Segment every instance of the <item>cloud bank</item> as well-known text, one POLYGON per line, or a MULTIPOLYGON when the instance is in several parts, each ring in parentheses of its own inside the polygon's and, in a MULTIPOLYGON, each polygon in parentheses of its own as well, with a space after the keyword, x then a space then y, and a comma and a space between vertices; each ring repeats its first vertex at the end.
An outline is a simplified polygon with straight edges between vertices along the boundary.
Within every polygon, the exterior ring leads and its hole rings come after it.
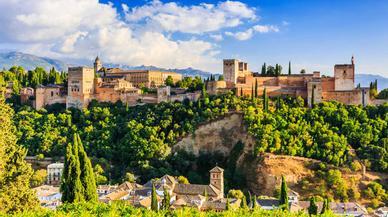
MULTIPOLYGON (((204 4, 185 6, 173 2, 165 3, 158 0, 151 1, 138 7, 130 8, 124 4, 118 9, 111 4, 104 4, 94 0, 14 0, 4 1, 0 0, 0 48, 22 47, 22 51, 43 56, 58 58, 91 59, 99 53, 105 62, 110 62, 133 65, 154 65, 168 68, 172 67, 177 68, 192 67, 212 71, 219 70, 220 61, 217 57, 220 48, 215 43, 223 40, 222 29, 232 29, 246 22, 254 22, 260 20, 256 14, 256 9, 237 1, 226 1, 215 4, 204 4), (181 38, 174 37, 174 32, 187 35, 181 38), (207 37, 202 37, 208 33, 207 37)), ((272 26, 261 26, 257 25, 247 30, 247 32, 226 33, 240 40, 245 40, 251 37, 256 32, 275 32, 279 30, 272 26)))

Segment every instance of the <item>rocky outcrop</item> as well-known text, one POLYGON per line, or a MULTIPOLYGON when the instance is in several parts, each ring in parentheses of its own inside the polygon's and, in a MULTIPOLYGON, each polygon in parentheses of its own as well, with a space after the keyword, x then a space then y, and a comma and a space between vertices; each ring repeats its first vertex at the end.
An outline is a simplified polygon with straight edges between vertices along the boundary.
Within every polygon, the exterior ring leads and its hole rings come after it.
POLYGON ((209 152, 213 153, 218 152, 223 154, 226 156, 228 155, 235 144, 240 141, 245 144, 246 153, 253 148, 254 141, 253 137, 247 133, 247 130, 243 122, 243 115, 239 113, 231 113, 220 119, 201 125, 196 129, 194 133, 187 136, 183 138, 173 147, 173 151, 184 150, 193 154, 197 155, 201 152, 209 152))

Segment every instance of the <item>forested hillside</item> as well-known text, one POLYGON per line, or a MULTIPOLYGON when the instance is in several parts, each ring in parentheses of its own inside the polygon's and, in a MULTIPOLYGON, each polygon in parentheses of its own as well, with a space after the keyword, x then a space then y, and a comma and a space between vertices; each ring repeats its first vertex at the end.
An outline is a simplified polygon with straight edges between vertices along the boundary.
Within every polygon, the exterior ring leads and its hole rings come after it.
POLYGON ((181 137, 193 131, 198 124, 220 117, 229 112, 236 111, 244 112, 245 120, 250 132, 256 137, 255 155, 266 152, 307 157, 321 160, 339 166, 349 165, 355 157, 355 152, 371 170, 387 172, 387 134, 388 106, 373 106, 364 108, 357 106, 346 106, 335 102, 323 103, 311 109, 305 107, 302 99, 282 99, 271 101, 268 111, 262 110, 263 104, 261 99, 238 98, 230 94, 213 97, 205 97, 197 102, 169 103, 131 107, 121 104, 102 104, 95 102, 91 104, 89 108, 82 111, 76 110, 56 111, 52 109, 37 111, 27 107, 23 107, 16 113, 15 122, 18 131, 19 143, 29 150, 29 155, 62 156, 71 135, 76 132, 80 134, 89 155, 93 157, 94 162, 102 165, 112 178, 118 181, 125 176, 126 172, 130 172, 140 176, 142 180, 166 174, 187 174, 190 169, 190 161, 196 161, 187 154, 171 154, 170 149, 177 141, 181 137))

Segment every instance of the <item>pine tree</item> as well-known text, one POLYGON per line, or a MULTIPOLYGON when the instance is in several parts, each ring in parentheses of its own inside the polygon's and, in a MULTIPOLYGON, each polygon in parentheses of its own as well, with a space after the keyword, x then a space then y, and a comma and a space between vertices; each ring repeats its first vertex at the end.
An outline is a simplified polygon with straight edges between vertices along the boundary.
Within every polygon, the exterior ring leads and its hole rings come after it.
POLYGON ((289 61, 288 75, 291 75, 291 61, 289 61))
POLYGON ((321 209, 321 214, 327 213, 330 209, 328 199, 326 198, 323 202, 322 211, 321 209))
POLYGON ((154 183, 152 185, 151 203, 151 210, 156 211, 158 211, 158 204, 156 191, 154 183))
POLYGON ((30 187, 30 181, 33 174, 33 171, 30 165, 25 162, 25 159, 27 152, 23 147, 17 145, 16 129, 13 123, 13 116, 14 112, 10 106, 6 104, 1 89, 0 90, 0 212, 11 213, 19 212, 34 208, 39 204, 35 192, 30 187))
POLYGON ((311 197, 310 200, 310 205, 308 209, 308 212, 310 216, 313 215, 317 215, 318 213, 318 208, 316 204, 315 197, 311 197))
POLYGON ((168 210, 170 207, 171 196, 170 195, 167 190, 168 189, 164 189, 164 197, 162 201, 162 207, 164 210, 168 210))
POLYGON ((84 197, 86 201, 96 202, 98 199, 96 183, 92 166, 91 162, 86 153, 83 147, 82 141, 81 140, 78 134, 77 135, 76 133, 79 152, 79 159, 81 172, 80 179, 82 183, 84 190, 84 197))
POLYGON ((288 194, 288 190, 287 185, 285 179, 284 175, 283 177, 282 175, 282 179, 280 193, 279 203, 283 208, 283 209, 287 210, 289 209, 288 194))

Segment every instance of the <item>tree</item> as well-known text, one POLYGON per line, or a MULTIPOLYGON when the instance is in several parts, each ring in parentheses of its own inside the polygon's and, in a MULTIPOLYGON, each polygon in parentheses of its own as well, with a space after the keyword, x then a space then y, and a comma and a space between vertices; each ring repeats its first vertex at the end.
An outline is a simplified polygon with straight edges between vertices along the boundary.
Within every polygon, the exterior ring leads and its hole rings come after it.
POLYGON ((316 85, 313 84, 312 87, 311 104, 311 107, 314 108, 314 105, 315 101, 314 103, 315 97, 315 93, 316 85))
POLYGON ((267 74, 267 70, 266 63, 264 63, 262 67, 261 73, 262 75, 266 75, 267 74))
POLYGON ((302 74, 306 74, 306 70, 304 69, 303 69, 299 72, 302 74))
POLYGON ((259 97, 258 96, 258 82, 256 78, 255 80, 255 98, 259 97))
POLYGON ((106 184, 108 181, 106 176, 104 176, 104 171, 102 167, 100 166, 102 165, 96 164, 94 167, 93 172, 94 170, 94 174, 96 181, 96 185, 106 184))
POLYGON ((178 178, 178 182, 181 184, 190 184, 187 178, 183 176, 179 176, 178 178))
POLYGON ((70 142, 67 146, 63 172, 61 180, 61 185, 60 189, 62 194, 62 203, 73 203, 82 202, 85 200, 84 193, 84 189, 83 185, 81 181, 81 168, 79 159, 78 142, 77 134, 73 134, 73 146, 70 142))
POLYGON ((164 196, 162 202, 162 209, 167 210, 169 210, 170 206, 171 197, 168 191, 166 190, 168 189, 164 189, 164 196))
POLYGON ((257 201, 257 197, 255 194, 253 197, 252 205, 252 209, 257 209, 258 207, 257 201))
POLYGON ((25 159, 27 152, 24 148, 16 144, 17 140, 16 133, 16 129, 13 122, 13 110, 5 102, 1 88, 0 91, 0 165, 0 212, 13 213, 28 210, 34 208, 39 204, 35 192, 30 187, 30 183, 33 171, 30 165, 25 162, 25 159))
POLYGON ((326 199, 328 198, 324 199, 322 208, 321 213, 322 214, 326 213, 330 210, 329 203, 328 199, 326 199))
POLYGON ((168 86, 173 87, 174 85, 174 81, 172 77, 172 76, 169 75, 166 79, 165 81, 165 85, 168 86))
POLYGON ((125 175, 125 181, 132 183, 136 182, 136 178, 134 174, 133 173, 127 172, 125 175))
POLYGON ((288 194, 288 190, 287 185, 285 179, 284 175, 283 177, 282 175, 282 180, 281 184, 280 193, 279 204, 283 209, 287 210, 289 209, 288 194))
POLYGON ((152 187, 151 202, 151 210, 156 211, 158 211, 158 203, 156 191, 154 183, 152 183, 152 187))
POLYGON ((244 209, 248 209, 247 201, 245 195, 244 195, 241 200, 240 208, 244 209))
POLYGON ((263 110, 266 112, 268 112, 268 98, 266 90, 266 88, 264 88, 263 93, 263 110))
POLYGON ((208 193, 206 188, 205 187, 203 194, 204 198, 205 196, 205 201, 209 200, 208 199, 208 193))
POLYGON ((44 184, 47 178, 47 171, 45 169, 42 169, 34 171, 34 173, 31 179, 31 185, 32 187, 36 187, 41 185, 44 184))
POLYGON ((291 75, 291 61, 289 61, 288 74, 289 75, 291 75))
POLYGON ((226 198, 226 203, 225 210, 230 210, 231 209, 230 204, 229 197, 226 198))
POLYGON ((251 92, 251 99, 253 100, 255 97, 253 84, 252 83, 251 92))
POLYGON ((310 205, 308 209, 308 212, 310 216, 313 215, 317 215, 318 213, 318 206, 316 205, 316 201, 315 197, 311 197, 310 200, 310 205))
POLYGON ((243 192, 241 190, 237 190, 231 189, 230 191, 229 189, 228 196, 229 198, 242 199, 244 196, 243 192))
POLYGON ((224 76, 223 75, 219 75, 218 80, 219 81, 224 81, 224 76))
POLYGON ((83 147, 83 145, 79 135, 77 134, 76 134, 78 142, 79 158, 81 172, 80 176, 80 180, 82 184, 84 189, 83 194, 84 192, 84 197, 86 201, 90 201, 94 202, 98 199, 96 183, 92 166, 91 162, 86 153, 83 147))

